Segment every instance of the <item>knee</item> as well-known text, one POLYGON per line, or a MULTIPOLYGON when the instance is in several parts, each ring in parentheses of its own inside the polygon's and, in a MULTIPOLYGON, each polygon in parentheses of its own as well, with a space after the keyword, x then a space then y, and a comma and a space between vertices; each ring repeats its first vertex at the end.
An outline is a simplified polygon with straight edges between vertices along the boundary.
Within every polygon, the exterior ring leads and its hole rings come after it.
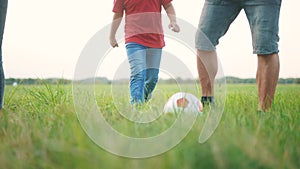
POLYGON ((145 78, 145 72, 144 71, 140 71, 140 72, 133 74, 131 74, 131 79, 132 81, 137 80, 143 80, 144 82, 145 78))

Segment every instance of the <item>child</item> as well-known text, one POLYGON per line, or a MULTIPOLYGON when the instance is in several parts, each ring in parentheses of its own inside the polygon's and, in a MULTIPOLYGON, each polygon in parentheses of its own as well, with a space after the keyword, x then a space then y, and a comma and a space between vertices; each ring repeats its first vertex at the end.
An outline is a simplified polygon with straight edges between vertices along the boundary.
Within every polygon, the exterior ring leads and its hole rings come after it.
POLYGON ((118 44, 116 40, 115 35, 123 17, 125 11, 125 39, 127 54, 130 66, 131 73, 130 80, 130 102, 132 105, 147 102, 151 97, 153 91, 157 83, 160 63, 161 59, 162 49, 165 45, 161 19, 161 11, 163 6, 170 20, 169 28, 178 33, 180 29, 176 22, 176 16, 174 8, 171 2, 173 0, 114 0, 113 12, 114 12, 113 21, 110 34, 110 43, 112 47, 118 47, 118 44))

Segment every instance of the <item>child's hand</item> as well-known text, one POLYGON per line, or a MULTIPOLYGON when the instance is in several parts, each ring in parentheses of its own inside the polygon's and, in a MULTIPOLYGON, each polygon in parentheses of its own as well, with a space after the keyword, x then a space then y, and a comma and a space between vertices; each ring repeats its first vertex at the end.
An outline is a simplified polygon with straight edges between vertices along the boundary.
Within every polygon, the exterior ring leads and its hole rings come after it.
POLYGON ((179 24, 178 26, 176 22, 171 22, 169 25, 169 29, 170 29, 175 32, 180 32, 180 29, 179 24))
POLYGON ((111 37, 110 40, 110 44, 113 48, 118 47, 119 47, 115 37, 111 37))

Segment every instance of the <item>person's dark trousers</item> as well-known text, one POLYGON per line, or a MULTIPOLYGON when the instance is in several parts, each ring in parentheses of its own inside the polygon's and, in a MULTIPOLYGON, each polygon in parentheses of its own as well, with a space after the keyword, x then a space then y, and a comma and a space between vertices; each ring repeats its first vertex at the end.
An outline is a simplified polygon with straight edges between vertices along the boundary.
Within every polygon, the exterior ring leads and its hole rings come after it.
POLYGON ((0 0, 0 108, 1 110, 3 106, 4 96, 4 92, 5 80, 3 68, 2 59, 2 44, 4 31, 6 16, 7 12, 7 8, 8 0, 0 0))

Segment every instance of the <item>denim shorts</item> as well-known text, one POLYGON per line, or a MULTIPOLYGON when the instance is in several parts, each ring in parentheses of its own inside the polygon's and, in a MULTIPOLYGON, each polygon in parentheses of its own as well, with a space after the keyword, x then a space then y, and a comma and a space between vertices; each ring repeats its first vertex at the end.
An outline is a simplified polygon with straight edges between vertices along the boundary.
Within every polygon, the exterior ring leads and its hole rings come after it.
POLYGON ((201 50, 214 51, 219 43, 219 39, 226 33, 232 23, 238 15, 243 8, 245 12, 250 26, 252 37, 253 54, 271 54, 279 52, 278 47, 279 38, 278 34, 279 30, 278 26, 279 22, 279 17, 281 4, 281 0, 206 0, 203 8, 197 32, 195 41, 197 49, 201 50))

